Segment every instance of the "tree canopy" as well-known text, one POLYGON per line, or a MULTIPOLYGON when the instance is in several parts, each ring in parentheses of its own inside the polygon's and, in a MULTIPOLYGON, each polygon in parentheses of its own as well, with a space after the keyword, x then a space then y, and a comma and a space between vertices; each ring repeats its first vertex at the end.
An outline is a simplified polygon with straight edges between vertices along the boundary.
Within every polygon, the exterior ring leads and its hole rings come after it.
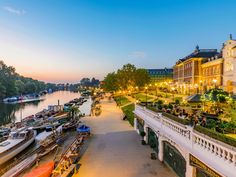
POLYGON ((0 99, 11 96, 20 95, 22 94, 37 93, 43 90, 51 88, 52 90, 56 89, 56 84, 48 83, 44 83, 44 82, 32 79, 33 78, 24 77, 15 72, 15 68, 11 66, 7 66, 3 61, 0 61, 0 99))
POLYGON ((142 69, 142 68, 137 69, 134 65, 130 64, 127 64, 122 66, 122 68, 117 70, 117 72, 108 73, 104 80, 103 88, 108 91, 127 90, 131 90, 135 88, 136 87, 143 87, 150 82, 150 77, 146 69, 142 69))

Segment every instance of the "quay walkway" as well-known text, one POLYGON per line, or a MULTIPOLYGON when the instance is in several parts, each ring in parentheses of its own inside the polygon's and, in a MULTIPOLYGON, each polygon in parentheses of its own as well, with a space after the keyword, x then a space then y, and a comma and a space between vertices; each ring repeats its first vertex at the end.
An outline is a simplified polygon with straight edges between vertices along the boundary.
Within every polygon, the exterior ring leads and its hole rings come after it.
POLYGON ((82 119, 85 123, 91 127, 92 135, 88 147, 86 151, 79 162, 81 166, 78 171, 78 173, 73 176, 80 177, 96 177, 100 176, 107 177, 154 177, 156 176, 161 177, 175 177, 176 175, 168 168, 162 163, 158 160, 151 160, 150 155, 152 151, 150 147, 146 145, 141 145, 141 138, 136 132, 132 126, 130 126, 128 122, 122 120, 122 111, 118 108, 113 100, 110 101, 106 99, 101 102, 102 108, 102 114, 98 117, 87 117, 82 119))

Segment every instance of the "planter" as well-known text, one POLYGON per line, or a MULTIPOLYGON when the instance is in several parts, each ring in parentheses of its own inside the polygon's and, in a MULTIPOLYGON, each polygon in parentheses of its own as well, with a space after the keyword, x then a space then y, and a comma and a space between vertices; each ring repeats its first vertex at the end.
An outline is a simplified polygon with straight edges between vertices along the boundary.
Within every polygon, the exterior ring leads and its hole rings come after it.
POLYGON ((145 140, 143 140, 141 141, 142 145, 146 145, 146 144, 145 140))
POLYGON ((157 158, 156 153, 151 153, 151 158, 152 160, 156 160, 157 158))

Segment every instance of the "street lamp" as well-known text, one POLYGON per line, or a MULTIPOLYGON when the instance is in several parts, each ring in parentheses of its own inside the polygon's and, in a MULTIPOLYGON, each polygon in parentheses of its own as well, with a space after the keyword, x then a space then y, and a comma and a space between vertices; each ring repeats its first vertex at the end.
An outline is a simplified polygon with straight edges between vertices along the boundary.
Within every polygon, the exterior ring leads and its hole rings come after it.
POLYGON ((174 100, 174 92, 175 88, 174 87, 170 88, 172 89, 173 98, 174 100))
POLYGON ((147 86, 145 87, 146 93, 146 101, 145 105, 147 108, 147 93, 148 87, 147 86))
POLYGON ((200 80, 200 94, 202 94, 202 89, 203 91, 202 86, 202 82, 204 81, 200 80))
POLYGON ((213 79, 214 86, 216 89, 216 84, 217 80, 215 79, 213 79))

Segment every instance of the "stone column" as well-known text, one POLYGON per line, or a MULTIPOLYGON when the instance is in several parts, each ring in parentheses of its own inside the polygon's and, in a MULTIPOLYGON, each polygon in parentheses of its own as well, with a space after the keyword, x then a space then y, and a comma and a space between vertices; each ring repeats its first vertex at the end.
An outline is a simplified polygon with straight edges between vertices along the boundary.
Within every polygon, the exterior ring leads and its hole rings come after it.
POLYGON ((144 136, 144 140, 147 144, 148 142, 148 126, 145 122, 144 125, 144 131, 146 135, 144 136))
POLYGON ((194 167, 190 165, 189 153, 187 153, 185 160, 186 158, 186 175, 184 176, 189 177, 193 177, 194 173, 194 167))
POLYGON ((137 122, 137 118, 135 116, 134 121, 134 129, 139 135, 139 130, 137 126, 138 125, 137 122))
POLYGON ((162 162, 163 162, 164 150, 163 138, 160 136, 158 138, 159 146, 158 159, 162 162))

